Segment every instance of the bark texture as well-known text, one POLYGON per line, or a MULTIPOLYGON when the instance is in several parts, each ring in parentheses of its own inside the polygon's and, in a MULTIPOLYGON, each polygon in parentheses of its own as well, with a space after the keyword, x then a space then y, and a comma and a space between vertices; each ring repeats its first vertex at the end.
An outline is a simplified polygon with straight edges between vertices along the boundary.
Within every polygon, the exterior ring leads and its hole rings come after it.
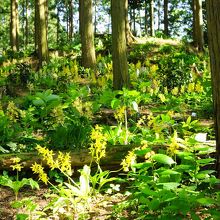
POLYGON ((113 65, 113 88, 116 90, 120 90, 124 87, 129 87, 129 82, 128 69, 127 58, 126 49, 127 51, 126 42, 125 20, 126 4, 126 0, 111 0, 112 14, 112 43, 113 51, 112 49, 113 65))
POLYGON ((150 34, 152 37, 155 36, 154 20, 154 0, 150 0, 150 34))
POLYGON ((94 35, 93 16, 93 11, 92 0, 79 0, 79 12, 80 26, 80 30, 82 49, 82 66, 86 68, 90 68, 94 69, 96 64, 96 59, 94 43, 94 35))
POLYGON ((167 37, 169 35, 169 31, 168 28, 169 24, 168 15, 168 0, 164 0, 164 33, 167 37))
POLYGON ((11 48, 14 52, 18 51, 19 47, 19 26, 18 9, 18 4, 17 0, 11 0, 11 12, 10 35, 10 40, 11 48))
POLYGON ((220 85, 219 87, 220 81, 220 28, 220 5, 219 0, 207 0, 207 11, 208 33, 208 37, 209 47, 211 66, 211 71, 213 88, 213 92, 214 112, 215 116, 216 146, 216 151, 217 161, 216 163, 217 177, 220 178, 220 85))
POLYGON ((203 19, 202 4, 202 0, 193 0, 193 10, 194 16, 193 14, 194 20, 194 26, 193 24, 194 30, 192 31, 194 31, 193 35, 194 39, 193 39, 195 47, 197 47, 201 52, 204 48, 204 38, 203 23, 203 19))
POLYGON ((43 62, 48 62, 49 57, 48 52, 47 30, 47 4, 46 0, 34 0, 36 1, 35 4, 36 9, 35 10, 35 30, 37 47, 39 62, 39 63, 41 67, 43 62))

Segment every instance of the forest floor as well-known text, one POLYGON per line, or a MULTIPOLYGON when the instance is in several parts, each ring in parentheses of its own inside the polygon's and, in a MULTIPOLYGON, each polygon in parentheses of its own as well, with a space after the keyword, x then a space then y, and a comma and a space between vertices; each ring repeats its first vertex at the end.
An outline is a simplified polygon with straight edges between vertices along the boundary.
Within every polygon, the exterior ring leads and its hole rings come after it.
MULTIPOLYGON (((91 211, 88 212, 89 216, 85 219, 95 220, 116 219, 112 215, 114 205, 119 203, 126 199, 126 197, 120 193, 117 193, 113 195, 99 195, 94 199, 90 202, 91 211)), ((12 205, 15 200, 15 196, 11 190, 5 187, 0 187, 0 220, 12 220, 23 219, 16 216, 18 214, 29 214, 25 208, 21 208, 17 209, 12 207, 12 205)), ((43 187, 38 190, 34 190, 27 188, 22 189, 18 197, 18 202, 25 198, 32 199, 37 206, 37 211, 41 211, 46 207, 50 200, 48 197, 49 191, 47 187, 43 187)), ((36 211, 33 211, 31 219, 35 220, 36 219, 42 219, 41 217, 39 218, 36 215, 36 211)), ((48 217, 42 218, 45 219, 61 219, 56 216, 52 217, 48 217)), ((73 219, 78 219, 80 213, 76 213, 73 217, 73 219)), ((125 217, 128 214, 124 213, 125 217)))

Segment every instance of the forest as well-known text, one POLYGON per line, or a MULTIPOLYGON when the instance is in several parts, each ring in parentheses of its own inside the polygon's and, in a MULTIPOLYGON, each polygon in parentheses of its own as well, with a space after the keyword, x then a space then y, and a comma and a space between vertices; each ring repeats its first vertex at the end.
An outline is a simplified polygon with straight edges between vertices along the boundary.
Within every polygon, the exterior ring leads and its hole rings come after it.
POLYGON ((202 220, 220 220, 220 48, 220 0, 54 0, 0 0, 0 187, 0 220, 124 220, 167 219, 202 220))

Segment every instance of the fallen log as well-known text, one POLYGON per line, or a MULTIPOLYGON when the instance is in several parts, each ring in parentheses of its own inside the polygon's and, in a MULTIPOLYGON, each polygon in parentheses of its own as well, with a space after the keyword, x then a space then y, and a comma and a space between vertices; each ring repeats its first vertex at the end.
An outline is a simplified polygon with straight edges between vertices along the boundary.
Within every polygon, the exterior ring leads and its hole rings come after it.
MULTIPOLYGON (((22 166, 26 169, 30 169, 30 168, 35 162, 41 164, 45 167, 47 167, 46 161, 42 161, 42 160, 41 156, 36 153, 38 152, 31 152, 29 153, 19 153, 1 154, 0 157, 0 170, 12 170, 11 165, 13 165, 13 161, 11 159, 15 157, 19 157, 21 160, 22 166)), ((115 146, 108 146, 106 150, 106 155, 101 161, 101 165, 105 167, 119 166, 123 158, 127 155, 128 151, 138 146, 130 145, 117 145, 115 146)), ((92 159, 88 149, 83 149, 85 150, 71 151, 70 150, 71 162, 73 168, 81 167, 87 164, 88 166, 91 162, 91 158, 92 159)), ((55 153, 55 158, 58 153, 59 152, 57 152, 53 152, 55 153)))

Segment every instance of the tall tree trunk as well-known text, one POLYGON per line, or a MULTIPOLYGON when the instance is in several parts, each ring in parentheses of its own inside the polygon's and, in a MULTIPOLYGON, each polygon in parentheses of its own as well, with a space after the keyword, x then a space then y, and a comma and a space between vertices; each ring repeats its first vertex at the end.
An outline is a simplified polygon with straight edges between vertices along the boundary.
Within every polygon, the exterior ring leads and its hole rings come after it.
POLYGON ((29 2, 30 1, 26 0, 26 6, 25 21, 25 46, 28 46, 29 39, 29 35, 28 37, 29 33, 29 27, 28 18, 29 2))
POLYGON ((14 52, 18 51, 19 47, 19 27, 18 10, 18 4, 17 0, 11 0, 11 15, 10 32, 10 40, 11 48, 14 52))
POLYGON ((154 21, 154 0, 150 0, 150 34, 152 37, 155 36, 154 21))
POLYGON ((73 37, 73 1, 71 0, 69 0, 69 40, 72 41, 73 37))
POLYGON ((47 24, 46 20, 47 18, 46 14, 47 10, 45 7, 47 7, 46 0, 34 0, 37 2, 36 7, 37 5, 36 15, 35 13, 36 19, 36 25, 35 25, 37 37, 37 49, 39 61, 39 64, 41 67, 43 62, 48 62, 49 57, 48 50, 47 31, 47 24))
POLYGON ((168 18, 168 0, 164 0, 164 33, 167 37, 169 34, 168 27, 169 23, 168 18))
POLYGON ((145 18, 144 22, 145 28, 145 35, 148 35, 148 17, 147 4, 147 0, 145 0, 145 18))
POLYGON ((95 50, 94 43, 94 34, 93 17, 93 13, 92 0, 79 0, 79 6, 80 30, 82 49, 82 66, 86 68, 95 68, 96 62, 95 50))
POLYGON ((60 13, 58 5, 57 8, 57 25, 56 29, 57 27, 56 36, 57 45, 59 45, 59 36, 60 22, 60 17, 59 19, 60 13))
POLYGON ((136 42, 136 40, 131 31, 128 17, 128 0, 125 0, 125 27, 126 41, 127 45, 131 45, 135 40, 136 42))
POLYGON ((194 0, 194 12, 193 12, 195 17, 194 24, 194 44, 198 49, 198 50, 202 51, 204 48, 204 44, 203 21, 202 4, 202 0, 194 0))
POLYGON ((126 44, 126 39, 125 35, 126 31, 125 32, 126 27, 125 20, 126 16, 125 14, 127 11, 127 5, 126 0, 111 0, 112 24, 112 45, 113 49, 112 53, 113 61, 113 87, 115 90, 119 90, 123 88, 124 87, 129 87, 129 82, 128 69, 127 60, 126 49, 127 51, 126 44))
POLYGON ((220 85, 219 87, 220 81, 220 31, 219 33, 220 27, 220 15, 219 17, 220 7, 219 0, 208 0, 206 1, 207 5, 207 11, 208 33, 208 37, 209 47, 211 66, 211 70, 213 89, 214 114, 215 116, 215 124, 216 146, 216 152, 217 160, 216 165, 217 173, 217 177, 220 178, 220 85))
POLYGON ((161 16, 160 10, 161 8, 161 0, 158 0, 157 5, 158 9, 157 14, 158 12, 157 16, 158 14, 157 20, 158 18, 158 29, 157 27, 158 31, 160 30, 161 16))

